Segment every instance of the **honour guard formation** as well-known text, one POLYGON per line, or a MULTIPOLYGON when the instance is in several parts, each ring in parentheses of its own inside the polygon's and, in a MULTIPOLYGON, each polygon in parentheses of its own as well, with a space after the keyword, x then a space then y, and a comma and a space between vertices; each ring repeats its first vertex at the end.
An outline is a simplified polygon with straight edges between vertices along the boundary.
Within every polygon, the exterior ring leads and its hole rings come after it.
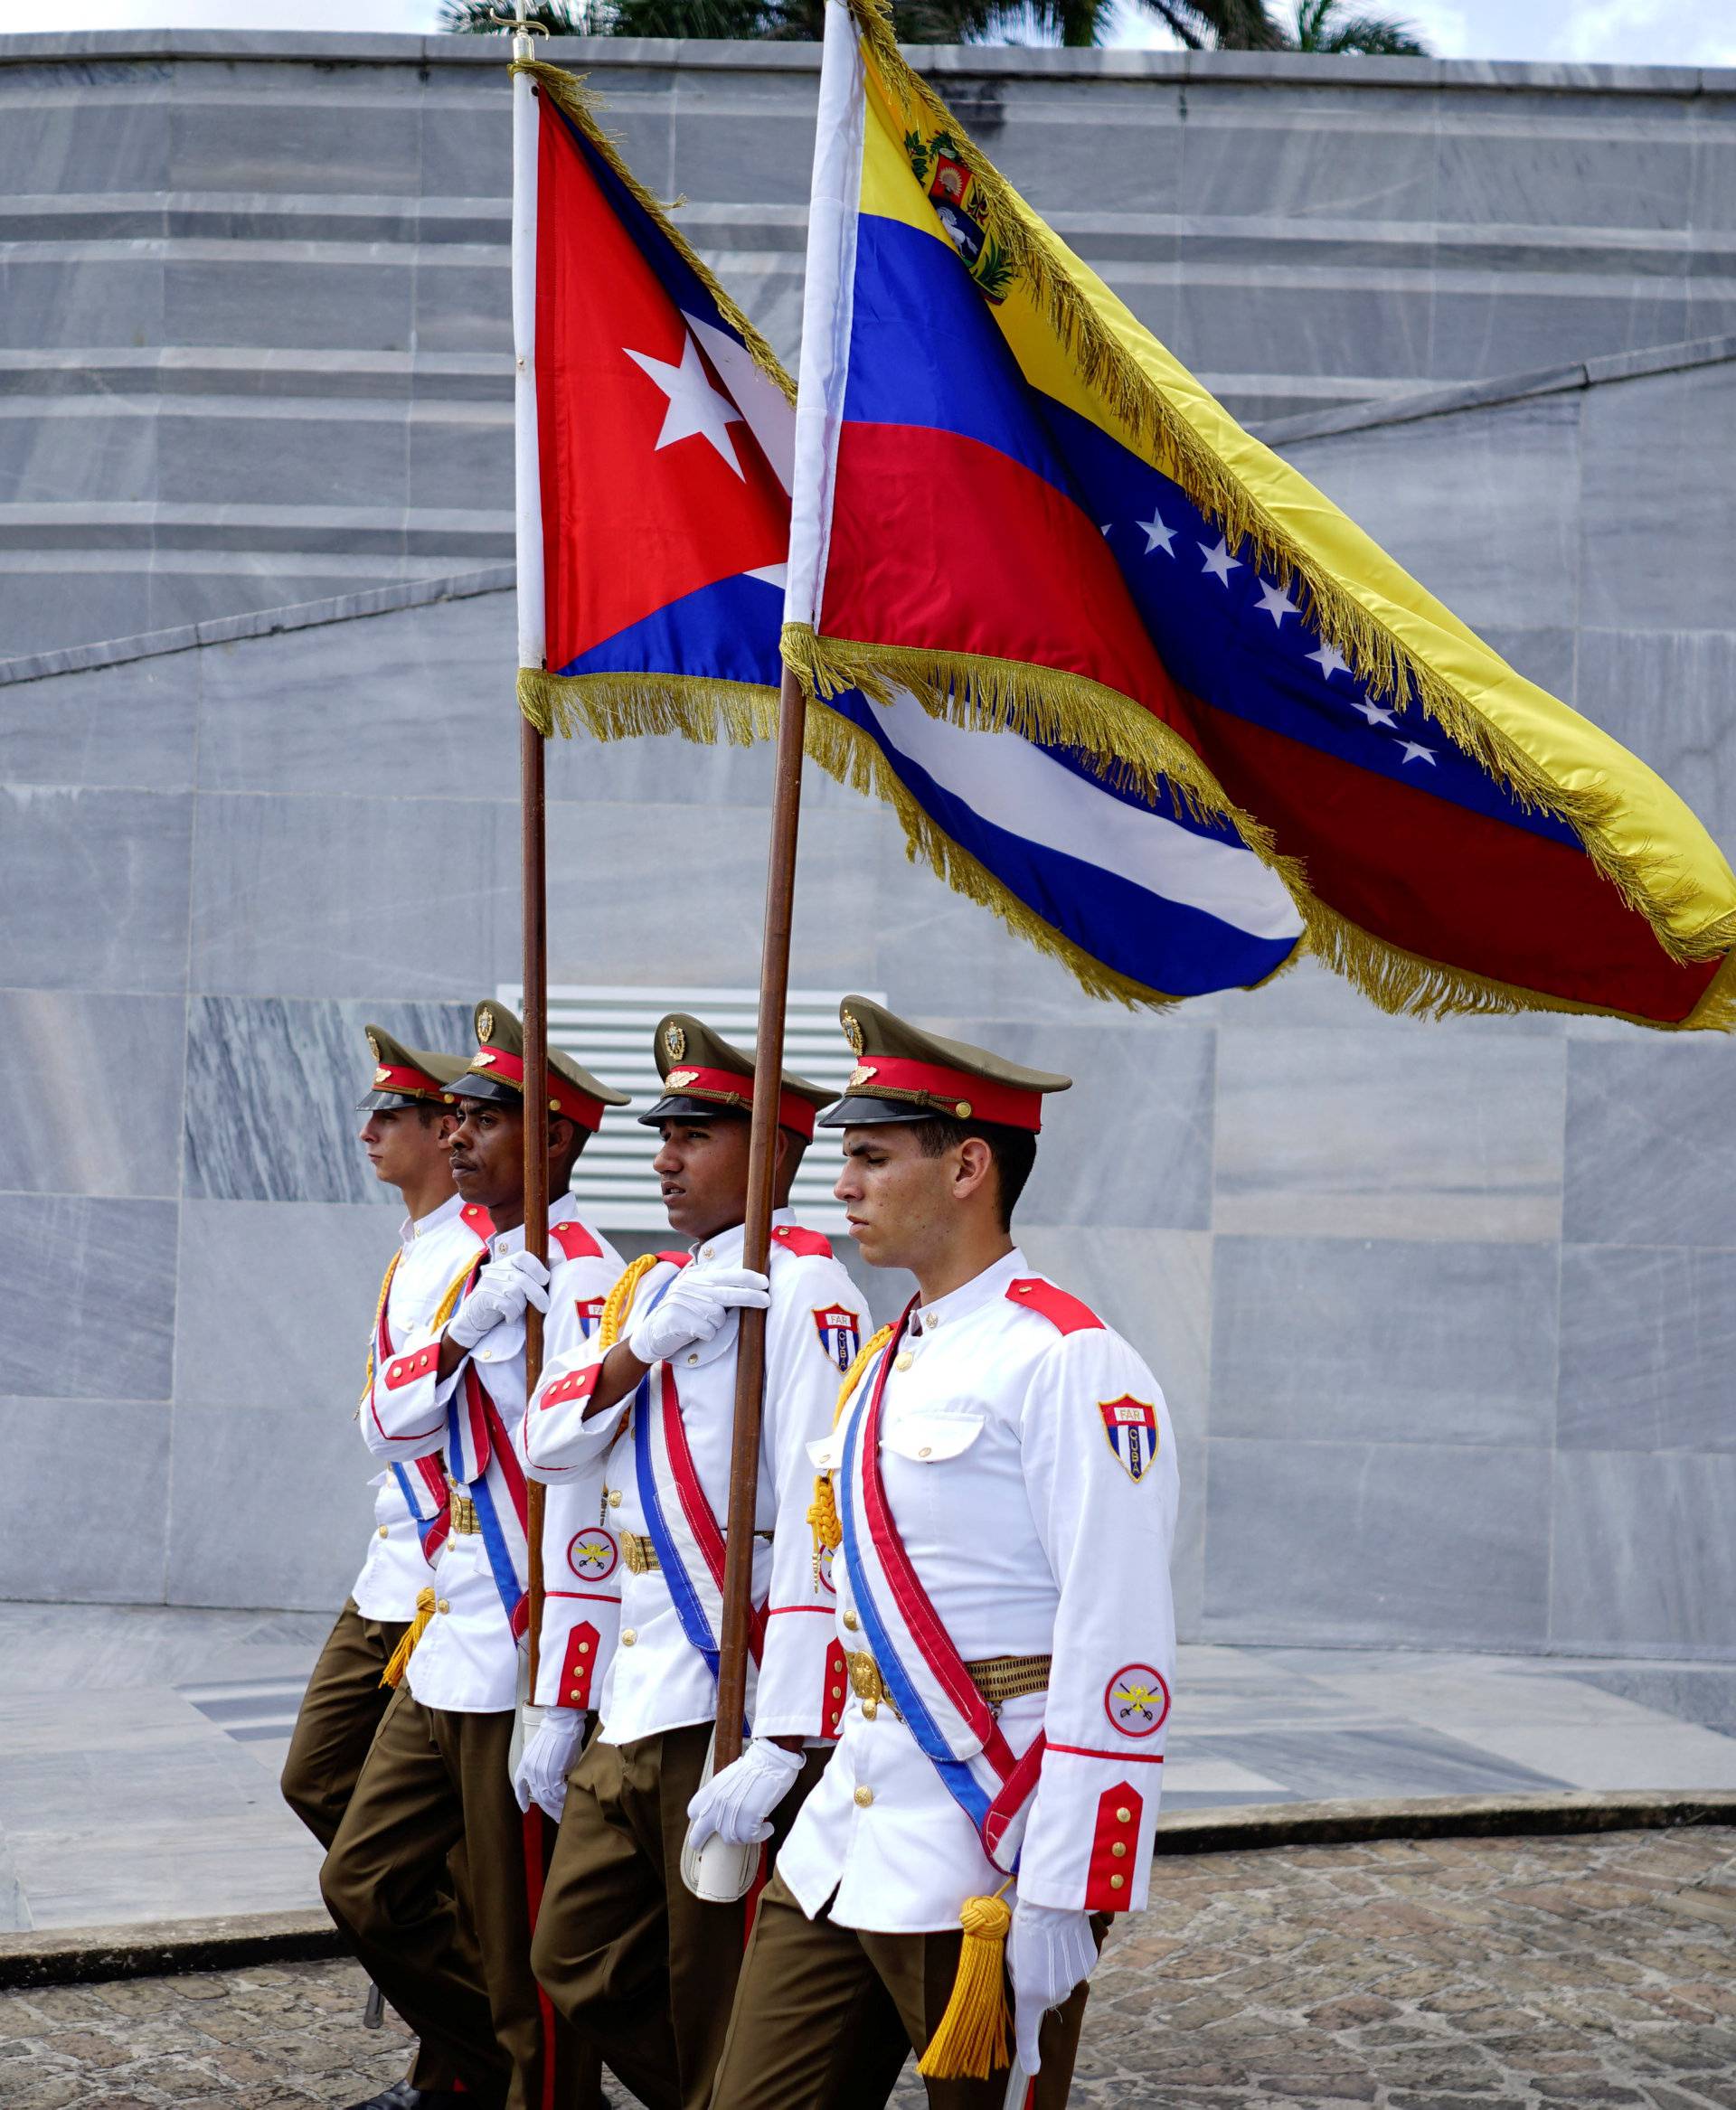
POLYGON ((369 1553, 310 1681, 283 1779, 285 1796, 327 1848, 321 1889, 343 1936, 420 2041, 409 2075, 353 2110, 535 2109, 594 2103, 596 2058, 650 2110, 874 2110, 914 2052, 931 2103, 947 2110, 1065 2104, 1091 1971, 1111 1916, 1145 1905, 1175 1658, 1168 1567, 1178 1484, 1167 1410, 1150 1370, 1095 1312, 1028 1266, 1011 1231, 1049 1096, 1070 1081, 929 1033, 855 996, 840 1012, 855 1065, 842 1099, 786 1069, 769 1088, 752 1056, 687 1013, 656 1025, 656 1174, 674 1244, 628 1265, 579 1216, 569 1188, 579 1154, 624 1095, 552 1048, 548 1054, 548 1263, 525 1249, 525 1034, 503 1004, 478 1003, 470 1058, 403 1048, 375 1026, 361 1141, 409 1212, 381 1289, 357 1421, 381 1472, 369 1553), (747 1312, 764 1313, 764 1404, 752 1480, 751 1653, 741 1756, 714 1767, 738 1368, 747 1312), (915 1276, 910 1306, 864 1343, 863 1297, 823 1235, 796 1220, 788 1196, 818 1128, 842 1142, 836 1193, 863 1261, 915 1276), (776 1092, 769 1267, 744 1265, 755 1098, 776 1092), (541 1374, 527 1384, 527 1337, 538 1314, 546 1326, 541 1374))

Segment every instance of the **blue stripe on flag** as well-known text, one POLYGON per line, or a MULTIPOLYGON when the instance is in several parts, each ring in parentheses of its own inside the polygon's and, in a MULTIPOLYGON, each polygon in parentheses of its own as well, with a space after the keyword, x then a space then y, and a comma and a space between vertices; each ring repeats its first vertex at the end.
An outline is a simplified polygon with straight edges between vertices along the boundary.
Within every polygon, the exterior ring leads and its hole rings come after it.
POLYGON ((675 600, 590 648, 557 672, 563 675, 610 673, 701 674, 711 679, 777 687, 782 676, 778 645, 783 613, 784 589, 750 573, 741 573, 717 581, 675 600))

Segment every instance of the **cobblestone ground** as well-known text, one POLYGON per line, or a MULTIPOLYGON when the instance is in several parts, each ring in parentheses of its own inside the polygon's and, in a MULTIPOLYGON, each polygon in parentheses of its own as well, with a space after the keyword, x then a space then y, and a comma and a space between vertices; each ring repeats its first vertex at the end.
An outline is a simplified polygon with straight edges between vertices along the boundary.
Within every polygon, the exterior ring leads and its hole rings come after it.
MULTIPOLYGON (((1577 2110, 1577 2105, 1736 2110, 1736 1831, 1693 1830, 1586 1839, 1395 1843, 1169 1859, 1159 1863, 1152 1911, 1113 1936, 1097 1979, 1073 2102, 1081 2110, 1301 2110, 1360 2104, 1383 2110, 1577 2110)), ((361 2028, 362 1976, 352 1965, 306 1964, 0 1995, 0 2102, 8 2110, 175 2110, 199 2104, 273 2110, 346 2104, 402 2071, 402 2037, 361 2028)), ((898 2105, 921 2101, 908 2074, 898 2105)))

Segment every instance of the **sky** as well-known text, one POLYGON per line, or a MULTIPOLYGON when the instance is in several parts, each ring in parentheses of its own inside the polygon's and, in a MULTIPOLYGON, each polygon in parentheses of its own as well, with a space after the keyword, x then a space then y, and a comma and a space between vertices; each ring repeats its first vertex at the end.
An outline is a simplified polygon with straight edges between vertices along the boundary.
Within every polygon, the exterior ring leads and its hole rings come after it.
MULTIPOLYGON (((1351 5, 1406 17, 1439 55, 1509 60, 1736 66, 1736 0, 1351 0, 1351 5)), ((183 27, 424 32, 434 27, 439 0, 0 0, 0 31, 183 27)), ((1118 43, 1161 46, 1173 41, 1139 8, 1138 0, 1122 0, 1118 43)))

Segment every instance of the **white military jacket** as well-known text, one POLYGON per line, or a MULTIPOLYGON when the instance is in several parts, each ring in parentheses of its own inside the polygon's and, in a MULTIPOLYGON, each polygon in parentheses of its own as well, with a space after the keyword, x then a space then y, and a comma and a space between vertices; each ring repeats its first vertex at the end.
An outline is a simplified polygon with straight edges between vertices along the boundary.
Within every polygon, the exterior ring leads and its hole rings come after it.
MULTIPOLYGON (((446 1293, 467 1270, 485 1246, 491 1229, 486 1210, 466 1206, 456 1193, 420 1220, 405 1219, 400 1231, 400 1250, 389 1271, 385 1304, 370 1344, 370 1381, 382 1345, 387 1355, 429 1325, 446 1293)), ((430 1583, 432 1571, 423 1553, 420 1530, 408 1501, 399 1474, 417 1469, 414 1464, 388 1468, 374 1478, 374 1530, 351 1595, 364 1619, 406 1623, 415 1615, 418 1593, 430 1583)))
MULTIPOLYGON (((377 1371, 360 1419, 373 1453, 392 1461, 439 1456, 451 1481, 455 1521, 435 1563, 436 1613, 411 1656, 407 1678, 417 1701, 429 1708, 458 1712, 509 1712, 516 1703, 519 1648, 528 1615, 524 1478, 513 1436, 524 1408, 524 1329, 522 1318, 485 1334, 448 1380, 437 1377, 441 1334, 426 1329, 377 1371), (479 1529, 463 1529, 465 1503, 474 1510, 479 1529)), ((539 1700, 589 1706, 594 1678, 612 1650, 618 1620, 618 1587, 612 1576, 564 1587, 569 1557, 599 1499, 601 1470, 551 1494, 546 1503, 543 1544, 546 1596, 539 1644, 539 1700)), ((580 1220, 571 1195, 562 1195, 550 1208, 550 1313, 594 1323, 622 1265, 616 1251, 580 1220)), ((480 1259, 524 1249, 523 1227, 492 1238, 480 1259)))
MULTIPOLYGON (((766 1606, 760 1668, 750 1676, 750 1711, 754 1733, 821 1739, 835 1735, 844 1700, 844 1654, 835 1639, 831 1565, 816 1563, 806 1515, 814 1478, 807 1444, 831 1427, 843 1371, 854 1358, 860 1333, 861 1296, 823 1236, 802 1229, 787 1209, 774 1215, 757 1527, 772 1536, 755 1542, 754 1600, 766 1606)), ((714 1719, 717 1687, 704 1659, 687 1639, 662 1571, 631 1572, 623 1559, 620 1642, 601 1688, 599 1738, 616 1744, 714 1719)), ((542 1384, 524 1419, 522 1448, 529 1474, 557 1488, 569 1474, 604 1474, 592 1521, 616 1549, 627 1532, 644 1539, 650 1529, 640 1501, 630 1424, 631 1395, 586 1422, 582 1411, 590 1395, 561 1381, 603 1360, 599 1340, 577 1341, 557 1354, 552 1338, 542 1384)), ((671 1370, 696 1474, 719 1527, 726 1528, 739 1323, 733 1311, 712 1340, 681 1352, 671 1370)), ((739 1226, 694 1248, 692 1266, 740 1266, 745 1233, 739 1226)), ((640 1280, 620 1326, 621 1338, 677 1269, 665 1259, 640 1280)), ((649 1382, 660 1385, 664 1365, 656 1365, 649 1382)))
MULTIPOLYGON (((1173 1436, 1162 1394, 1146 1363, 1085 1306, 1033 1271, 1016 1248, 969 1283, 913 1313, 883 1392, 880 1455, 886 1502, 918 1578, 962 1659, 1052 1655, 1048 1690, 1005 1701, 997 1726, 1016 1756, 1043 1730, 1047 1738, 1019 1863, 1018 1889, 1042 1906, 1119 1912, 1145 1906, 1174 1672, 1174 1623, 1168 1565, 1179 1491, 1173 1436)), ((888 1701, 852 1693, 836 1753, 799 1813, 778 1869, 810 1918, 827 1904, 839 1925, 906 1934, 955 1929, 965 1900, 1001 1887, 976 1830, 888 1701)), ((867 1647, 842 1551, 835 1563, 841 1640, 854 1655, 867 1647)), ((877 1357, 856 1386, 834 1436, 814 1447, 816 1465, 838 1463, 846 1423, 866 1412, 877 1357)))

